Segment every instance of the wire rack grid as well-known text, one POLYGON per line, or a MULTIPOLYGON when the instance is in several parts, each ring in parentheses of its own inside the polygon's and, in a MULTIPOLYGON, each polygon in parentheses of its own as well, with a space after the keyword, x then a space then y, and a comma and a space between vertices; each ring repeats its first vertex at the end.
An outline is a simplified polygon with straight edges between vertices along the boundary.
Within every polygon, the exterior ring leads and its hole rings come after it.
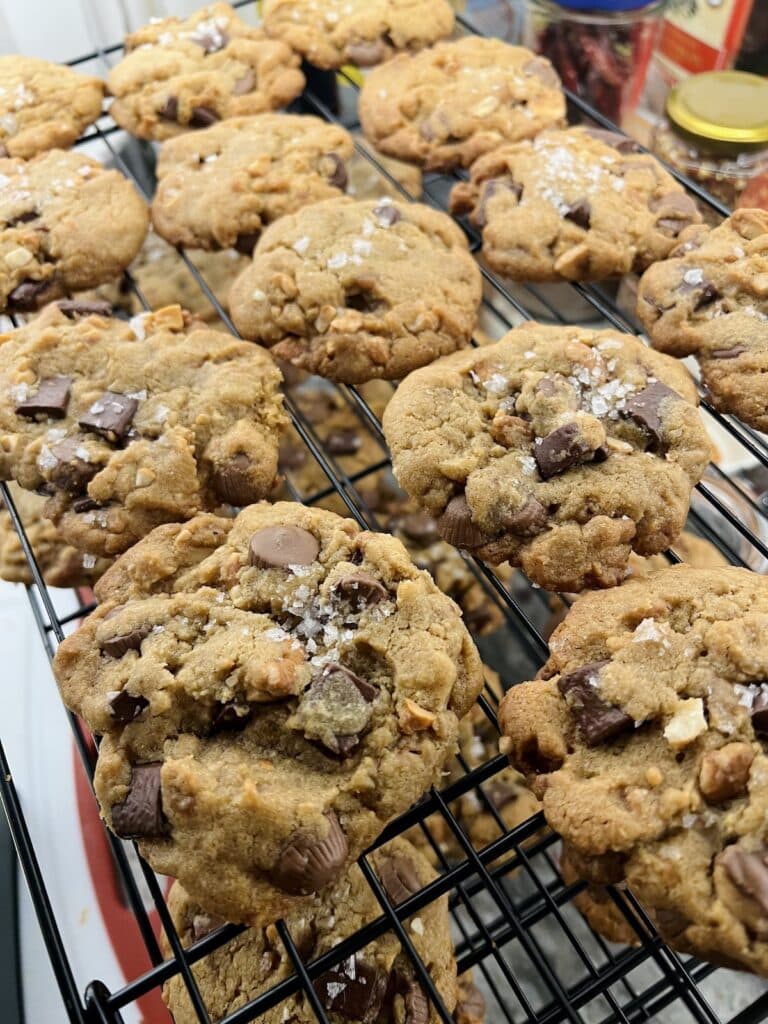
MULTIPOLYGON (((552 1024, 557 1021, 587 1022, 694 1021, 704 1024, 754 1024, 768 1017, 768 992, 723 1016, 710 1003, 724 972, 668 949, 629 890, 610 888, 605 893, 635 935, 635 945, 616 947, 592 932, 573 904, 585 883, 565 884, 560 873, 556 836, 546 829, 541 813, 509 829, 490 794, 490 785, 506 765, 498 753, 473 766, 460 756, 449 786, 430 794, 386 829, 374 849, 412 828, 419 829, 439 869, 434 881, 394 908, 364 855, 358 862, 381 908, 381 916, 313 962, 304 963, 284 921, 277 930, 294 973, 226 1017, 225 1024, 246 1024, 300 991, 321 1024, 329 1022, 311 982, 390 929, 396 934, 442 1022, 452 1022, 403 922, 438 898, 448 894, 459 972, 471 970, 486 999, 488 1022, 552 1024), (477 850, 462 827, 456 803, 469 793, 496 824, 498 837, 477 850), (445 835, 451 836, 451 853, 446 853, 445 835)), ((184 949, 168 914, 159 881, 143 859, 129 855, 128 845, 106 832, 110 857, 146 952, 146 969, 112 992, 96 978, 80 992, 4 749, 0 740, 0 794, 66 1012, 75 1024, 118 1024, 122 1011, 175 975, 182 976, 198 1021, 212 1022, 191 966, 232 940, 243 929, 227 924, 184 949), (164 959, 147 908, 155 909, 172 954, 164 959)), ((547 655, 545 632, 554 597, 527 584, 521 574, 505 580, 482 562, 463 556, 468 571, 504 621, 490 639, 477 638, 483 655, 498 666, 507 685, 532 677, 547 655)), ((362 528, 381 528, 365 486, 388 472, 389 459, 378 419, 358 387, 336 386, 336 391, 381 454, 361 469, 346 473, 288 387, 285 400, 296 433, 328 483, 304 494, 288 474, 286 485, 293 498, 312 505, 336 495, 362 528)), ((688 525, 715 545, 732 564, 760 568, 768 555, 768 513, 747 484, 713 465, 708 482, 700 484, 688 525)), ((563 299, 580 302, 593 320, 635 333, 638 323, 618 306, 609 286, 562 285, 557 293, 500 281, 481 264, 485 285, 482 313, 496 335, 532 317, 564 324, 563 299)), ((46 585, 6 485, 0 488, 34 581, 26 591, 46 654, 52 659, 59 642, 94 606, 89 592, 78 592, 78 610, 61 615, 56 598, 46 585)), ((325 76, 307 68, 308 88, 293 109, 316 114, 358 133, 354 75, 325 76)), ((141 144, 142 174, 126 158, 119 129, 106 114, 79 142, 101 142, 112 163, 141 186, 151 180, 152 148, 141 144)), ((768 470, 768 448, 762 436, 711 408, 702 394, 703 410, 759 470, 768 470)), ((445 212, 453 175, 426 175, 421 200, 445 212)), ((225 310, 187 252, 177 253, 226 328, 236 333, 225 310)), ((370 164, 382 182, 408 200, 413 198, 367 146, 357 143, 357 158, 370 164)), ((92 781, 96 750, 74 715, 68 715, 83 769, 92 781)), ((568 95, 571 120, 586 120, 616 131, 616 127, 577 97, 568 95)), ((717 216, 729 212, 696 184, 669 170, 717 216)), ((479 702, 490 729, 496 729, 497 692, 488 687, 479 702)), ((118 58, 120 44, 72 60, 73 66, 100 59, 108 67, 118 58)), ((126 274, 125 281, 144 309, 150 308, 133 276, 126 274)), ((479 254, 481 238, 461 220, 473 251, 479 254)), ((469 19, 458 17, 460 32, 475 32, 469 19)), ((670 562, 680 561, 674 550, 667 553, 670 562)))

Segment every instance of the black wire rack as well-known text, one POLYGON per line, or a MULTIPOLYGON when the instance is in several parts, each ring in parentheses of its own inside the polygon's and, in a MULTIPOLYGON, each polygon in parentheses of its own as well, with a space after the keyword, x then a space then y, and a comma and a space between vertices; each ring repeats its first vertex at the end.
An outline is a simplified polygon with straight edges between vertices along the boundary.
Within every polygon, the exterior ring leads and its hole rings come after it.
MULTIPOLYGON (((285 923, 278 923, 278 932, 295 973, 225 1018, 226 1024, 246 1024, 300 991, 322 1024, 329 1021, 313 990, 312 980, 388 930, 394 930, 443 1023, 452 1021, 401 922, 441 896, 448 894, 459 973, 472 969, 485 998, 488 1024, 553 1024, 558 1021, 585 1022, 697 1021, 706 1024, 753 1024, 768 1018, 768 990, 726 1017, 716 1014, 709 996, 734 982, 731 975, 668 949, 629 890, 608 888, 605 894, 634 934, 635 945, 613 946, 591 930, 573 903, 585 883, 566 884, 560 874, 557 837, 546 829, 541 813, 509 829, 488 794, 493 780, 507 765, 498 753, 472 768, 461 757, 448 787, 435 791, 385 829, 375 848, 414 827, 420 830, 438 865, 437 879, 396 907, 391 906, 365 855, 359 864, 381 907, 380 917, 312 963, 304 963, 285 923), (474 792, 477 807, 493 817, 499 835, 483 849, 474 849, 455 810, 457 800, 474 792), (451 854, 445 853, 444 835, 452 836, 451 854)), ((191 970, 196 962, 228 942, 243 929, 228 924, 184 949, 167 912, 160 883, 146 863, 125 843, 107 832, 108 850, 151 966, 112 992, 97 978, 80 992, 27 824, 12 770, 0 741, 0 795, 66 1012, 75 1024, 119 1024, 122 1011, 175 975, 181 975, 200 1024, 212 1022, 191 970), (164 960, 141 889, 147 889, 172 953, 164 960)), ((531 677, 547 656, 546 630, 554 597, 528 584, 520 573, 507 580, 479 561, 465 557, 466 566, 503 622, 490 638, 477 638, 484 657, 498 667, 507 686, 531 677)), ((746 477, 730 475, 714 464, 695 496, 688 527, 715 545, 730 563, 760 570, 768 563, 768 511, 746 477)), ((368 485, 388 470, 389 460, 379 421, 358 388, 337 385, 337 392, 379 453, 368 465, 347 474, 287 387, 286 403, 294 428, 328 483, 310 493, 302 493, 289 474, 286 484, 293 498, 313 505, 335 494, 362 528, 382 528, 366 498, 368 485)), ((494 337, 532 317, 564 324, 576 301, 585 320, 635 333, 639 324, 617 303, 615 289, 607 285, 563 285, 550 289, 508 284, 480 265, 484 279, 483 320, 494 337)), ((0 488, 34 581, 26 590, 45 653, 52 658, 59 643, 94 606, 87 592, 78 592, 78 610, 60 615, 56 596, 47 588, 5 483, 0 488)), ((357 133, 355 75, 325 75, 307 68, 308 88, 292 110, 313 113, 357 133)), ((152 184, 152 147, 133 142, 130 154, 123 134, 106 114, 79 141, 102 143, 111 164, 133 179, 146 195, 152 184)), ((754 469, 768 480, 768 446, 763 436, 712 408, 702 393, 702 407, 754 469)), ((455 175, 425 175, 421 200, 444 211, 455 175)), ((228 315, 187 252, 177 253, 226 328, 236 334, 228 315)), ((413 198, 368 147, 357 143, 357 156, 405 200, 413 198)), ((74 715, 68 716, 84 772, 92 781, 95 752, 74 715)), ((570 117, 616 130, 614 125, 578 97, 568 94, 570 117)), ((717 218, 729 212, 698 185, 669 169, 717 218)), ((106 68, 119 58, 119 43, 69 62, 74 66, 98 61, 106 68)), ((488 688, 478 703, 495 730, 497 694, 488 688)), ((145 309, 150 308, 130 272, 124 282, 145 309)), ((480 237, 462 220, 473 252, 480 253, 480 237)), ((472 22, 459 16, 459 32, 474 33, 472 22)), ((670 562, 680 561, 674 550, 667 553, 670 562)))

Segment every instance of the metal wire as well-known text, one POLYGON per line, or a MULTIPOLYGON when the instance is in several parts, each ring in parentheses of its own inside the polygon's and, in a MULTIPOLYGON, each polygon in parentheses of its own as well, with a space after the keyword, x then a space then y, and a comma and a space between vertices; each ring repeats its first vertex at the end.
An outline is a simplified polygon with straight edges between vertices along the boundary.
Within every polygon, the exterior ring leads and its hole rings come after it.
MULTIPOLYGON (((322 1024, 328 1021, 311 981, 392 929, 443 1022, 451 1019, 402 922, 447 894, 455 930, 459 971, 473 968, 490 1000, 487 1020, 541 1024, 558 1021, 640 1022, 655 1019, 674 1001, 700 1024, 717 1024, 718 1018, 697 987, 715 968, 675 954, 665 946, 631 893, 610 889, 610 897, 638 938, 638 947, 614 948, 593 933, 571 904, 584 883, 566 886, 560 878, 555 836, 548 832, 541 813, 510 829, 483 787, 505 768, 506 760, 498 754, 473 767, 459 757, 460 776, 389 825, 372 850, 415 827, 420 831, 437 865, 437 879, 394 908, 364 855, 359 865, 381 908, 381 915, 311 964, 304 963, 283 921, 276 928, 295 973, 226 1017, 226 1024, 244 1024, 300 992, 322 1024), (500 835, 481 850, 475 849, 453 806, 471 792, 500 835), (455 849, 448 857, 437 836, 450 834, 455 849)), ((65 1006, 72 1022, 118 1024, 123 1010, 176 975, 183 979, 199 1022, 211 1020, 194 979, 194 964, 231 941, 243 928, 227 925, 184 949, 172 925, 156 877, 142 860, 139 867, 164 929, 171 956, 164 961, 123 842, 107 834, 115 869, 153 966, 114 992, 94 978, 80 997, 5 755, 0 743, 0 794, 65 1006)), ((358 388, 340 386, 336 390, 382 454, 364 467, 348 473, 328 449, 292 394, 286 394, 286 405, 299 438, 328 482, 304 495, 289 475, 287 486, 294 498, 313 505, 337 494, 361 527, 380 527, 360 485, 374 482, 391 469, 379 421, 358 388)), ((527 678, 547 657, 546 630, 554 596, 522 585, 522 576, 506 581, 480 561, 464 559, 485 599, 500 612, 504 622, 490 649, 524 659, 527 678)), ((768 546, 722 495, 706 484, 698 486, 702 501, 691 513, 691 524, 734 564, 747 564, 758 555, 768 559, 768 546)), ((28 589, 31 610, 47 655, 51 659, 66 630, 96 607, 87 595, 80 594, 78 611, 60 615, 44 581, 6 485, 0 487, 34 581, 28 589)), ((535 286, 510 286, 482 267, 486 290, 482 306, 506 330, 542 309, 553 321, 566 322, 556 303, 535 286)), ((598 318, 621 330, 637 331, 637 325, 600 286, 575 284, 562 290, 583 300, 598 318)), ((768 467, 768 447, 761 435, 711 408, 704 400, 704 408, 754 460, 768 467)), ((125 175, 133 177, 119 146, 119 128, 103 118, 79 142, 100 141, 125 175)), ((342 117, 311 87, 296 106, 355 132, 359 127, 355 113, 342 117)), ((716 479, 761 527, 768 514, 767 508, 715 466, 716 479)), ((195 263, 179 248, 179 257, 227 329, 236 334, 233 324, 195 263)), ((367 146, 356 142, 357 157, 368 162, 386 184, 405 199, 414 199, 367 146)), ((445 211, 450 175, 426 175, 422 200, 445 211)), ((68 717, 87 778, 92 779, 94 754, 74 715, 68 717)), ((730 1024, 753 1024, 768 1017, 768 993, 731 1018, 730 1024)), ((571 111, 612 130, 616 128, 577 96, 568 95, 571 111)), ((716 213, 728 212, 694 183, 667 169, 716 213)), ((108 66, 120 49, 117 44, 70 62, 75 65, 99 59, 108 66)), ((489 690, 479 703, 491 729, 496 726, 496 696, 489 690)), ((144 309, 150 308, 135 279, 127 273, 124 281, 144 309)), ((472 251, 478 250, 482 239, 462 220, 472 251)), ((340 73, 345 95, 357 89, 352 77, 340 73)), ((473 33, 471 22, 460 16, 462 30, 473 33)), ((670 562, 681 560, 670 550, 670 562)))

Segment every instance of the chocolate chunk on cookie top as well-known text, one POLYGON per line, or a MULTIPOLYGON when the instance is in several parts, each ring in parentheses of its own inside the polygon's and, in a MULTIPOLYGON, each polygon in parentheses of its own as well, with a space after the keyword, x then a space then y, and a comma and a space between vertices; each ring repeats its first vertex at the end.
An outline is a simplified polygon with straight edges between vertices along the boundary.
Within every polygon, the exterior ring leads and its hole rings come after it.
POLYGON ((561 835, 576 873, 597 885, 625 881, 663 934, 676 949, 768 976, 768 795, 764 782, 768 768, 768 750, 762 714, 768 692, 768 648, 764 626, 768 618, 768 581, 761 575, 735 568, 699 569, 677 565, 607 591, 581 596, 551 637, 549 658, 537 680, 511 688, 500 706, 502 744, 514 766, 524 772, 540 800, 549 825, 561 835))
POLYGON ((265 225, 310 203, 341 195, 347 183, 346 163, 355 153, 351 137, 344 129, 307 115, 265 114, 252 117, 233 118, 198 133, 188 133, 163 145, 157 169, 159 182, 152 209, 155 230, 172 243, 209 249, 232 247, 250 254, 265 225))
POLYGON ((454 24, 454 15, 448 0, 326 0, 322 4, 312 0, 266 0, 263 6, 264 26, 269 35, 283 40, 315 67, 333 70, 347 63, 364 67, 378 64, 403 51, 418 51, 451 34, 454 24))
POLYGON ((269 354, 255 346, 211 329, 174 306, 124 321, 90 313, 86 304, 82 315, 67 302, 63 311, 54 303, 29 325, 0 336, 0 479, 14 479, 24 488, 49 495, 44 511, 64 540, 91 556, 115 556, 162 522, 186 520, 203 509, 215 509, 224 504, 245 505, 264 497, 276 483, 279 434, 286 422, 278 389, 282 378, 269 354))
POLYGON ((483 251, 491 267, 500 273, 517 280, 582 280, 599 279, 645 269, 650 263, 668 256, 684 229, 702 220, 695 203, 651 155, 626 154, 586 128, 544 131, 534 139, 500 147, 473 163, 470 180, 455 185, 450 199, 453 213, 470 213, 472 221, 483 231, 483 251))
POLYGON ((28 160, 0 158, 0 310, 30 312, 47 302, 72 291, 91 288, 119 277, 139 251, 148 228, 148 208, 131 183, 117 171, 104 169, 97 161, 78 153, 53 149, 28 160))
POLYGON ((741 209, 710 232, 703 226, 689 228, 680 235, 679 243, 668 259, 651 266, 640 280, 637 312, 655 348, 679 356, 695 355, 700 365, 702 379, 710 393, 712 402, 720 411, 734 414, 761 432, 768 429, 768 210, 741 209))
POLYGON ((565 100, 560 81, 550 62, 521 46, 511 46, 499 40, 469 35, 457 41, 441 43, 414 56, 401 55, 372 71, 366 78, 359 100, 360 121, 365 135, 382 153, 419 164, 429 170, 448 170, 457 166, 468 167, 479 157, 505 143, 534 138, 540 131, 564 124, 565 100))
POLYGON ((253 262, 234 283, 230 296, 231 315, 242 335, 271 347, 273 354, 302 369, 345 383, 360 383, 374 379, 396 379, 440 356, 465 346, 470 341, 481 296, 481 275, 460 229, 445 214, 416 203, 395 202, 389 199, 361 201, 339 198, 316 203, 280 219, 264 232, 255 250, 253 262))
POLYGON ((700 479, 709 458, 710 443, 696 409, 696 388, 684 367, 646 347, 635 337, 614 332, 528 324, 512 330, 500 342, 449 356, 413 373, 403 381, 384 413, 383 424, 398 481, 424 510, 436 518, 443 539, 496 564, 508 561, 523 568, 532 580, 549 589, 575 591, 588 587, 612 586, 624 580, 631 551, 646 555, 664 550, 682 531, 693 485, 700 479))
POLYGON ((98 584, 99 609, 59 649, 55 668, 64 698, 102 738, 95 786, 105 818, 117 835, 136 837, 155 870, 176 876, 210 911, 234 921, 273 920, 301 900, 335 882, 390 821, 441 779, 442 768, 455 749, 459 720, 471 708, 482 685, 482 666, 456 606, 409 558, 402 544, 392 536, 361 532, 351 520, 291 502, 253 504, 232 520, 204 514, 181 524, 160 526, 121 557, 98 584))
POLYGON ((107 81, 110 93, 115 97, 109 112, 119 125, 140 138, 162 140, 189 130, 208 127, 226 118, 257 114, 284 106, 299 95, 305 85, 299 58, 284 42, 267 38, 262 30, 245 24, 228 3, 211 3, 185 20, 175 17, 156 19, 125 38, 125 57, 109 73, 107 81))

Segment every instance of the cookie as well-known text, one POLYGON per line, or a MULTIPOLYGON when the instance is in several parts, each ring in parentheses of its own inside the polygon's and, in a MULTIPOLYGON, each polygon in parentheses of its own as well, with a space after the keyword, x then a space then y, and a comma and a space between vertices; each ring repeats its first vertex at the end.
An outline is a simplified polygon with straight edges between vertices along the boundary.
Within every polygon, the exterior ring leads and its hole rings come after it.
POLYGON ((719 963, 768 975, 765 868, 768 797, 764 783, 768 764, 765 748, 768 654, 763 635, 768 615, 768 580, 742 569, 699 570, 679 565, 612 590, 582 596, 550 640, 550 657, 536 680, 512 688, 501 703, 500 720, 512 764, 528 775, 548 822, 589 870, 593 884, 624 881, 674 948, 719 963))
POLYGON ((529 324, 516 328, 495 344, 454 354, 410 375, 401 385, 384 413, 383 424, 398 481, 426 512, 437 518, 443 539, 494 564, 507 560, 523 569, 532 581, 549 589, 572 591, 614 585, 624 579, 631 550, 646 556, 664 550, 677 538, 685 522, 692 488, 701 477, 709 459, 710 443, 696 410, 696 389, 686 370, 675 361, 647 349, 634 336, 572 327, 529 324))
MULTIPOLYGON (((612 942, 635 946, 640 944, 640 937, 624 915, 605 885, 594 884, 581 877, 573 862, 574 854, 563 847, 560 858, 560 872, 565 885, 571 886, 583 881, 586 885, 572 897, 572 902, 595 932, 612 942)), ((581 867, 581 861, 577 859, 581 867)))
POLYGON ((149 217, 147 207, 130 182, 116 171, 104 169, 99 163, 79 153, 52 150, 28 160, 0 158, 0 310, 29 311, 68 292, 90 288, 109 281, 120 275, 139 251, 147 231, 149 217))
POLYGON ((0 57, 0 155, 27 159, 52 148, 66 149, 75 142, 86 127, 96 121, 101 114, 104 86, 101 80, 80 74, 67 67, 36 58, 15 54, 0 57))
MULTIPOLYGON (((717 547, 711 542, 688 531, 683 531, 672 545, 673 551, 682 562, 695 568, 711 569, 725 567, 730 564, 717 547)), ((653 572, 669 567, 670 561, 663 553, 643 558, 633 553, 629 560, 630 577, 635 578, 645 578, 653 572)))
POLYGON ((639 282, 637 313, 655 348, 679 356, 695 355, 713 405, 722 412, 732 413, 760 431, 768 430, 768 391, 765 380, 768 363, 768 211, 741 209, 713 230, 693 226, 683 233, 669 259, 650 267, 639 282))
POLYGON ((458 183, 452 191, 450 203, 453 214, 469 213, 472 223, 482 230, 483 253, 491 269, 513 280, 545 281, 570 280, 595 280, 642 271, 654 261, 666 258, 684 229, 701 220, 696 204, 650 154, 625 153, 626 137, 583 128, 544 131, 533 140, 502 146, 478 160, 472 167, 470 180, 458 183))
MULTIPOLYGON (((312 985, 332 1024, 386 1020, 439 1024, 440 1017, 419 980, 411 957, 391 930, 316 978, 312 985)), ((249 928, 198 962, 192 970, 211 1019, 217 1021, 296 973, 274 924, 262 926, 249 928)), ((307 909, 289 911, 284 921, 292 940, 306 964, 318 958, 381 916, 381 906, 359 866, 354 864, 331 886, 307 902, 307 909)), ((458 992, 447 897, 443 895, 403 923, 422 964, 426 967, 449 1014, 456 1007, 458 992)), ((395 839, 368 858, 389 900, 396 906, 437 877, 422 855, 404 839, 395 839)), ((185 948, 223 924, 204 911, 177 882, 168 896, 169 913, 185 948)), ((280 1024, 287 1020, 314 1024, 316 1017, 302 992, 287 999, 258 1018, 266 1024, 280 1024)), ((166 983, 162 994, 176 1024, 197 1024, 184 981, 179 974, 166 983)), ((171 955, 166 941, 163 952, 171 955)))
POLYGON ((125 37, 125 57, 108 73, 107 85, 114 98, 109 113, 120 126, 141 139, 165 140, 188 130, 207 127, 222 119, 272 111, 293 101, 304 89, 304 77, 299 69, 300 59, 284 42, 267 38, 262 30, 244 24, 227 3, 213 3, 184 20, 176 17, 157 19, 125 37))
POLYGON ((482 685, 482 664, 454 604, 437 590, 429 575, 414 568, 401 544, 390 536, 361 532, 353 522, 294 502, 251 505, 233 521, 210 515, 158 529, 124 555, 96 586, 101 605, 58 650, 55 667, 65 702, 81 714, 101 740, 95 785, 104 817, 116 834, 136 839, 154 870, 173 875, 209 910, 233 921, 273 920, 338 877, 394 818, 440 781, 442 767, 455 748, 459 719, 470 709, 482 685))
MULTIPOLYGON (((39 568, 46 583, 52 587, 91 586, 106 570, 112 561, 79 551, 66 543, 52 523, 42 515, 45 498, 25 491, 13 484, 9 487, 14 507, 20 517, 39 568)), ((0 497, 0 578, 9 582, 32 585, 34 580, 20 541, 12 522, 10 514, 0 497)))
POLYGON ((194 134, 189 132, 163 145, 157 167, 158 186, 152 206, 153 223, 157 233, 173 244, 209 249, 233 247, 250 255, 264 227, 275 220, 306 205, 343 194, 348 178, 346 164, 354 152, 353 140, 344 129, 307 115, 264 114, 251 117, 233 118, 194 134))
POLYGON ((481 275, 461 231, 447 215, 423 205, 385 199, 355 202, 347 197, 322 201, 281 219, 264 232, 254 252, 253 264, 235 281, 230 296, 231 315, 241 335, 271 347, 274 355, 306 371, 353 385, 373 379, 397 379, 420 366, 469 343, 482 295, 481 275))
POLYGON ((122 322, 67 300, 54 304, 28 326, 0 335, 0 479, 15 479, 23 488, 49 494, 44 510, 68 543, 87 553, 110 557, 121 552, 161 523, 183 520, 224 503, 243 505, 266 495, 275 484, 280 430, 284 424, 279 372, 267 352, 193 320, 176 305, 122 322))
POLYGON ((263 7, 264 28, 269 35, 282 40, 314 66, 325 70, 336 69, 346 64, 367 67, 378 64, 404 51, 418 51, 451 34, 454 26, 454 13, 447 0, 325 0, 321 4, 314 0, 265 0, 263 7))
POLYGON ((565 99, 558 76, 549 61, 522 47, 509 45, 499 40, 470 35, 454 42, 441 43, 414 56, 401 55, 372 71, 366 78, 359 99, 359 116, 365 136, 383 153, 419 164, 427 170, 449 170, 456 167, 468 167, 479 157, 502 144, 532 138, 544 130, 565 123, 565 99))

